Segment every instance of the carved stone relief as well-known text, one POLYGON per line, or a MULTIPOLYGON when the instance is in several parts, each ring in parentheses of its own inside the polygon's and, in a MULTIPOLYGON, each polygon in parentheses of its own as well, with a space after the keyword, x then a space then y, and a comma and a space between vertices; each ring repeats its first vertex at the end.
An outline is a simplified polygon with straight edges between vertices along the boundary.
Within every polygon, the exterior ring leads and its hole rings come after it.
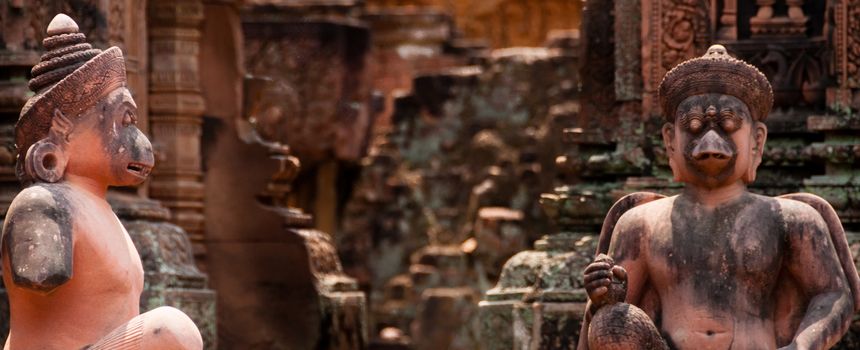
POLYGON ((840 88, 860 88, 860 1, 856 0, 844 0, 838 2, 835 7, 835 33, 836 67, 840 88))
POLYGON ((645 115, 659 115, 659 108, 656 102, 656 91, 660 81, 667 71, 685 60, 703 54, 711 40, 710 15, 710 2, 706 0, 642 0, 642 18, 644 38, 642 48, 642 65, 644 81, 643 108, 645 115))

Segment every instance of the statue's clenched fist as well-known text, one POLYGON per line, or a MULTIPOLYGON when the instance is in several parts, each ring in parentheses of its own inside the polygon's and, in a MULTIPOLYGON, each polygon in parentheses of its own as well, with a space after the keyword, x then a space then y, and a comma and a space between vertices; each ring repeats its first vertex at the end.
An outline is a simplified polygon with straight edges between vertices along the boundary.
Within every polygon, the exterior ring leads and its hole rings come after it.
POLYGON ((613 259, 605 254, 599 254, 591 264, 587 266, 584 272, 584 280, 585 288, 593 306, 598 307, 614 302, 624 302, 626 295, 627 272, 623 267, 614 265, 613 259), (613 293, 606 293, 611 291, 613 293))

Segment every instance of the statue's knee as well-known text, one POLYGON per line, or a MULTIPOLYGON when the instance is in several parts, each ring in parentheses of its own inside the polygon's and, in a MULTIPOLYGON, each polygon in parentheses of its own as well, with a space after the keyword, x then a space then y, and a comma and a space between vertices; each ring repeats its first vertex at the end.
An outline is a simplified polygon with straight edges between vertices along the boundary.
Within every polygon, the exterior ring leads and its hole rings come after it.
POLYGON ((203 348, 201 335, 197 327, 191 319, 181 311, 175 308, 166 306, 154 309, 146 313, 146 319, 144 331, 144 349, 148 348, 157 349, 179 349, 198 350, 203 348))
POLYGON ((615 303, 600 308, 595 314, 592 319, 587 336, 589 349, 632 349, 655 350, 668 349, 668 347, 650 318, 647 314, 636 306, 624 303, 615 303))

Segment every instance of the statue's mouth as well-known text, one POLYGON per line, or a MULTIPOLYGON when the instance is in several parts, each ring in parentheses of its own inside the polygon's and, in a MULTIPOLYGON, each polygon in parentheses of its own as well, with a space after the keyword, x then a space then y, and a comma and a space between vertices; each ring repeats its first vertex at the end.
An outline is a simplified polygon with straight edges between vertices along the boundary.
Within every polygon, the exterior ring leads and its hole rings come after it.
POLYGON ((149 175, 153 166, 151 165, 138 162, 132 162, 127 165, 127 171, 138 177, 145 178, 149 175))

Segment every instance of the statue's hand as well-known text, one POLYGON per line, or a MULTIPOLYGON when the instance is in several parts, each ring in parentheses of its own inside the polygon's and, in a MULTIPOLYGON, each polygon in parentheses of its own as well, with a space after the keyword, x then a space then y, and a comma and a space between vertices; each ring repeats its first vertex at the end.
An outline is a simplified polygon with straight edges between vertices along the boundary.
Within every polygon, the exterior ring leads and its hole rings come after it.
POLYGON ((584 281, 586 291, 594 306, 599 307, 603 305, 615 302, 623 302, 626 294, 627 271, 622 267, 614 265, 613 259, 605 254, 600 254, 595 258, 594 262, 587 266, 584 272, 584 281), (617 284, 621 284, 621 286, 613 287, 613 278, 617 284), (607 292, 613 291, 612 294, 607 292))

